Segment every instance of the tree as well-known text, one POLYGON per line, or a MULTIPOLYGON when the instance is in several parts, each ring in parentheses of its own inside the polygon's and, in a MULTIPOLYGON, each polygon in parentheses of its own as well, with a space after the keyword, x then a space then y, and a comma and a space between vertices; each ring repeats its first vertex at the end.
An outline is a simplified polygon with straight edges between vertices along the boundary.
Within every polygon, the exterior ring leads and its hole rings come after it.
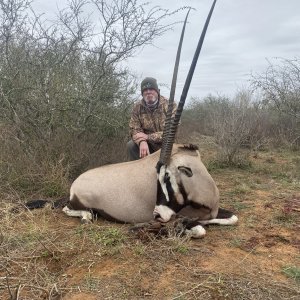
POLYGON ((233 99, 228 98, 224 96, 216 96, 210 95, 201 100, 194 99, 185 113, 185 117, 182 122, 193 123, 193 130, 197 130, 202 134, 212 136, 219 147, 218 155, 218 159, 226 165, 241 165, 249 162, 247 160, 248 151, 244 149, 252 149, 257 147, 262 143, 265 137, 265 131, 261 128, 262 120, 262 112, 253 100, 253 94, 248 90, 244 89, 237 92, 233 99))
POLYGON ((267 104, 272 105, 281 112, 289 115, 298 119, 300 119, 300 61, 299 58, 292 59, 281 59, 280 64, 276 65, 269 62, 269 66, 264 73, 257 75, 252 76, 252 82, 255 88, 261 89, 263 93, 264 97, 263 103, 267 104))
POLYGON ((262 104, 269 109, 276 109, 280 114, 277 118, 277 131, 279 135, 284 135, 289 143, 293 145, 300 145, 300 61, 299 57, 294 59, 280 59, 279 64, 275 64, 270 62, 268 68, 261 74, 252 76, 252 83, 255 88, 263 92, 263 97, 262 104))

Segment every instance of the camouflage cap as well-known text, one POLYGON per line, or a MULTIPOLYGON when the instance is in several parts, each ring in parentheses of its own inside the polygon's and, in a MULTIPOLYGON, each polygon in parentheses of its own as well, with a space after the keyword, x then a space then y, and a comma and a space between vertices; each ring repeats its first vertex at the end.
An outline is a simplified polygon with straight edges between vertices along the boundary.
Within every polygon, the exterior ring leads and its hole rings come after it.
POLYGON ((146 89, 152 89, 156 90, 156 91, 159 95, 159 90, 157 82, 158 81, 154 78, 150 77, 146 77, 141 83, 141 92, 143 95, 143 91, 146 89))

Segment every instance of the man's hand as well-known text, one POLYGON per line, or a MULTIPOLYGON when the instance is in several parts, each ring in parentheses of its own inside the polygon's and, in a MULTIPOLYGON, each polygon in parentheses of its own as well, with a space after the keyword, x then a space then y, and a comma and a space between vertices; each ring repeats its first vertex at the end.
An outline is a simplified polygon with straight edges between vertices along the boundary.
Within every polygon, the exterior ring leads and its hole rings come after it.
POLYGON ((150 154, 148 144, 145 140, 141 142, 139 146, 140 152, 140 158, 143 158, 150 154))

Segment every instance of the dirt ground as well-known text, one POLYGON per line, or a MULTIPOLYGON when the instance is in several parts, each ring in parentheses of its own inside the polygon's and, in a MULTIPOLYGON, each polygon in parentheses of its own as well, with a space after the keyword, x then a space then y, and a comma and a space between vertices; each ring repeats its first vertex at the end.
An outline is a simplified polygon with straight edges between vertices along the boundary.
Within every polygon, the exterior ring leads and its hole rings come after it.
POLYGON ((207 234, 203 239, 193 240, 172 235, 160 238, 150 234, 138 235, 129 231, 130 225, 114 224, 100 219, 90 225, 81 225, 78 219, 69 218, 60 211, 47 208, 31 211, 23 209, 11 214, 12 203, 4 199, 0 201, 1 228, 0 233, 0 299, 61 299, 65 300, 124 299, 292 299, 300 299, 300 163, 299 152, 281 151, 269 151, 259 152, 251 155, 252 166, 245 169, 232 168, 222 169, 211 163, 210 153, 205 151, 201 154, 220 190, 222 207, 233 210, 239 218, 238 226, 206 226, 207 234))

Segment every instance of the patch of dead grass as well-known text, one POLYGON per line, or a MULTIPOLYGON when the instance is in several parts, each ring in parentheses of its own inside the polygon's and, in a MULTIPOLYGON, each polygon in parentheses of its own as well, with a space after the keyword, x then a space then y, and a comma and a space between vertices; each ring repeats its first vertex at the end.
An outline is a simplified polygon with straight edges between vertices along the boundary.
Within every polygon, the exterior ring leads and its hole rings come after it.
POLYGON ((282 270, 288 266, 299 268, 300 259, 299 250, 298 224, 299 220, 298 201, 300 196, 294 188, 293 181, 286 181, 284 176, 273 178, 271 173, 280 169, 281 162, 285 164, 294 161, 273 155, 275 163, 267 162, 264 152, 251 170, 230 169, 214 170, 212 174, 220 187, 222 206, 236 211, 240 221, 237 226, 229 227, 207 226, 207 236, 203 239, 197 240, 168 236, 157 239, 151 234, 141 239, 128 232, 130 225, 113 224, 100 219, 91 225, 81 225, 78 219, 67 218, 60 210, 45 209, 31 211, 21 210, 17 213, 10 213, 14 201, 0 200, 0 299, 45 299, 86 300, 103 299, 296 299, 300 296, 299 284, 292 278, 285 275, 282 270), (293 214, 292 226, 289 226, 275 218, 280 213, 293 214), (268 172, 261 172, 265 167, 268 172))

